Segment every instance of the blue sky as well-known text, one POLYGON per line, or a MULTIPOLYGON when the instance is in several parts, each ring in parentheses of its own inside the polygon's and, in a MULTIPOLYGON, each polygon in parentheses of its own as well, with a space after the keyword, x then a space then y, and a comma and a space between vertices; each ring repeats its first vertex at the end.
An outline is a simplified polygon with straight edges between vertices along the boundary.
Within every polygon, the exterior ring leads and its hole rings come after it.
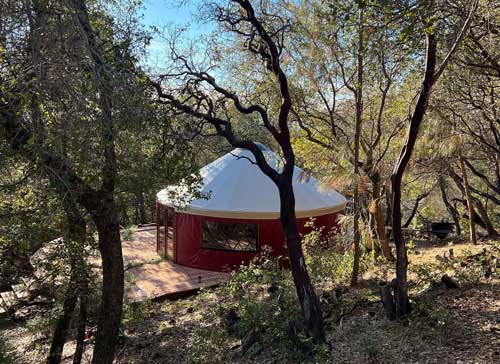
POLYGON ((190 1, 186 5, 176 6, 176 2, 169 0, 145 0, 144 3, 145 10, 144 11, 144 22, 149 25, 158 25, 171 23, 176 24, 183 24, 192 20, 191 16, 197 10, 196 2, 190 1))
MULTIPOLYGON (((195 20, 200 0, 193 0, 183 1, 181 6, 179 0, 144 0, 143 21, 146 26, 157 26, 161 29, 165 26, 170 26, 179 27, 189 25, 187 36, 195 38, 205 33, 209 33, 211 29, 210 25, 205 24, 201 24, 195 20)), ((151 66, 161 66, 161 59, 165 56, 166 49, 163 39, 156 37, 151 43, 148 50, 150 56, 148 62, 151 66)))

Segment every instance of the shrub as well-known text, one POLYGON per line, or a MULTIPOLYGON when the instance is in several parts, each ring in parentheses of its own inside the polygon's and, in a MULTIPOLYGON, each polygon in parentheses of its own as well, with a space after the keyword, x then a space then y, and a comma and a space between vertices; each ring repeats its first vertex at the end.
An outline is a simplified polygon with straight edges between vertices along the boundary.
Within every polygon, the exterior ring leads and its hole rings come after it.
MULTIPOLYGON (((345 285, 349 284, 352 271, 354 256, 353 252, 349 249, 345 249, 343 245, 349 237, 342 233, 334 232, 325 233, 322 227, 315 227, 311 224, 312 229, 310 233, 304 235, 302 239, 303 243, 305 259, 313 282, 317 283, 325 281, 329 281, 336 285, 345 285)), ((372 267, 373 263, 372 258, 363 248, 360 260, 360 274, 362 274, 372 267)))
MULTIPOLYGON (((242 339, 249 334, 253 336, 256 343, 254 349, 266 347, 273 350, 287 362, 301 362, 315 354, 316 360, 324 355, 325 348, 315 348, 300 327, 302 319, 298 302, 290 271, 281 269, 277 260, 265 254, 255 259, 247 266, 241 266, 239 270, 231 274, 231 279, 216 291, 217 304, 203 310, 201 322, 206 323, 189 338, 189 345, 193 363, 218 363, 225 362, 230 348, 230 342, 242 339), (229 323, 227 317, 230 311, 236 313, 237 319, 229 323)), ((256 354, 258 350, 248 350, 256 354)), ((241 350, 232 352, 240 354, 241 350)))
POLYGON ((124 325, 131 326, 142 322, 149 314, 151 306, 151 300, 143 300, 145 301, 130 303, 125 303, 123 307, 123 311, 122 322, 124 325))

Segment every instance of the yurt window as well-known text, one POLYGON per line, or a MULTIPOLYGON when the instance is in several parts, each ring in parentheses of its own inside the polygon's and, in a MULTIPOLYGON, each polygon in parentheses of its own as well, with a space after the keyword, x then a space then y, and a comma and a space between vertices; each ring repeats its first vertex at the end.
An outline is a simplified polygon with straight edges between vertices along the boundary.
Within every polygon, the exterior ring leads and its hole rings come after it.
POLYGON ((243 251, 251 252, 258 250, 258 224, 252 223, 225 223, 217 221, 204 221, 202 224, 202 235, 201 248, 220 250, 243 251))

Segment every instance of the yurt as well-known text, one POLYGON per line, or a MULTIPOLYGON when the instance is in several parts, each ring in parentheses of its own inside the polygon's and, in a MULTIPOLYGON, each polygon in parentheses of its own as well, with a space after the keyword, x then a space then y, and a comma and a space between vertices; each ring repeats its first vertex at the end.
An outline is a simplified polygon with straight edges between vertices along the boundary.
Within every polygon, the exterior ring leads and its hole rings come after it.
MULTIPOLYGON (((247 263, 256 255, 265 249, 275 256, 286 256, 286 243, 279 219, 280 211, 279 193, 275 184, 259 169, 251 152, 245 149, 238 148, 202 168, 199 172, 202 179, 199 194, 200 198, 190 199, 182 196, 183 186, 171 186, 157 193, 157 252, 165 255, 178 264, 201 269, 219 271, 230 270, 247 263)), ((323 189, 315 178, 308 176, 299 168, 295 167, 293 179, 293 186, 295 195, 297 220, 301 233, 307 233, 311 228, 310 223, 305 226, 308 221, 314 221, 315 226, 323 227, 323 231, 329 231, 337 226, 338 214, 344 210, 346 199, 336 191, 323 189)), ((282 164, 280 158, 265 146, 259 145, 268 163, 278 170, 282 164)))

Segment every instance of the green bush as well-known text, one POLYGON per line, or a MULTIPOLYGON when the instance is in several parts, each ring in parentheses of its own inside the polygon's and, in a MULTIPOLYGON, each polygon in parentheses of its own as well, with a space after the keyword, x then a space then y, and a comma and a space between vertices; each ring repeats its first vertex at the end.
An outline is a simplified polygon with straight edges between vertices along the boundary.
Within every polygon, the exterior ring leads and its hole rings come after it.
MULTIPOLYGON (((304 235, 302 239, 305 258, 313 283, 318 283, 328 281, 336 285, 345 285, 349 284, 352 272, 354 257, 353 251, 344 248, 344 240, 349 238, 345 234, 331 232, 325 233, 322 227, 317 227, 310 225, 312 229, 310 233, 304 235)), ((373 266, 373 257, 363 249, 360 259, 360 268, 359 273, 362 274, 368 270, 373 266)))
POLYGON ((143 300, 145 301, 130 303, 125 303, 123 307, 123 311, 122 322, 125 325, 129 326, 139 324, 144 321, 144 320, 149 314, 151 306, 151 300, 143 300))
MULTIPOLYGON (((188 344, 192 357, 192 363, 218 363, 225 362, 230 348, 234 346, 234 342, 242 339, 251 332, 255 339, 256 348, 270 348, 285 361, 291 363, 297 363, 302 362, 314 355, 317 362, 324 354, 327 349, 314 347, 303 331, 298 323, 302 322, 302 318, 299 305, 290 271, 280 268, 277 260, 265 255, 257 258, 249 266, 241 266, 239 270, 231 274, 231 279, 216 291, 217 304, 203 310, 203 317, 201 321, 206 325, 201 327, 190 337, 188 344), (227 320, 227 315, 231 310, 238 315, 238 320, 229 327, 227 320), (298 329, 291 332, 294 327, 298 329)), ((234 351, 232 355, 241 355, 241 349, 234 351)))
POLYGON ((435 298, 432 294, 426 297, 419 299, 415 304, 411 318, 416 324, 422 323, 426 325, 425 331, 432 333, 438 336, 442 336, 446 335, 449 324, 450 314, 446 307, 438 306, 437 307, 435 298))

